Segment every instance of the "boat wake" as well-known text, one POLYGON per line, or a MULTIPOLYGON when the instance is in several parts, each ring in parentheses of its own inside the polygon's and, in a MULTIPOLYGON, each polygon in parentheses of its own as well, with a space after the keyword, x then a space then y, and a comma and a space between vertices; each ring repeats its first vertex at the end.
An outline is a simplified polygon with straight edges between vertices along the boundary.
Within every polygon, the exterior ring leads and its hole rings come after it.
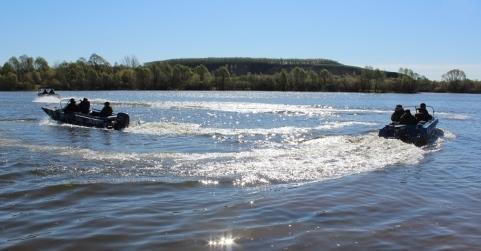
POLYGON ((379 124, 371 122, 349 121, 338 121, 336 122, 326 122, 315 127, 289 127, 291 126, 272 128, 214 128, 204 127, 200 124, 171 122, 140 122, 129 127, 124 130, 125 132, 154 135, 201 135, 205 136, 222 135, 231 136, 235 135, 244 136, 248 135, 252 136, 257 135, 268 135, 272 136, 279 135, 300 134, 315 130, 330 130, 353 126, 365 126, 373 128, 379 124))
POLYGON ((60 102, 60 98, 56 96, 40 96, 42 97, 37 97, 31 102, 42 103, 58 103, 60 102))
MULTIPOLYGON (((145 107, 169 110, 170 109, 193 109, 241 113, 270 113, 281 114, 287 116, 314 116, 329 117, 337 114, 344 115, 382 114, 388 114, 392 113, 392 109, 380 109, 341 107, 337 107, 322 105, 297 105, 268 103, 224 102, 184 101, 125 101, 101 99, 90 99, 92 104, 101 105, 108 100, 113 106, 136 107, 145 107)), ((447 112, 436 112, 442 118, 456 120, 466 120, 471 117, 466 114, 447 112)), ((80 99, 78 96, 76 99, 80 99)))
POLYGON ((278 184, 320 181, 365 172, 372 171, 395 165, 414 165, 420 162, 426 154, 440 149, 445 141, 452 137, 453 133, 445 132, 445 137, 433 146, 420 148, 394 139, 379 138, 375 132, 354 136, 343 135, 329 136, 308 140, 295 144, 287 144, 272 142, 266 142, 251 150, 238 152, 180 153, 156 152, 147 153, 125 152, 107 152, 75 147, 49 146, 8 142, 28 149, 29 151, 68 157, 69 160, 78 158, 87 160, 93 164, 87 166, 61 167, 62 165, 52 166, 52 173, 70 173, 74 175, 99 175, 106 178, 167 177, 180 177, 200 181, 210 180, 209 185, 230 183, 236 186, 243 186, 267 184, 278 184))
MULTIPOLYGON (((275 114, 292 117, 295 116, 320 117, 327 118, 348 115, 356 115, 388 114, 392 113, 392 109, 379 109, 352 107, 336 107, 324 105, 297 105, 289 104, 267 103, 237 102, 190 101, 139 101, 117 100, 112 100, 100 98, 92 98, 90 101, 92 105, 101 106, 104 102, 109 101, 113 106, 118 107, 143 108, 150 108, 166 110, 200 110, 224 112, 229 112, 241 114, 254 114, 258 113, 275 114)), ((440 118, 452 120, 467 120, 471 118, 469 115, 465 114, 450 112, 438 112, 436 113, 440 118)), ((54 103, 58 103, 59 99, 55 97, 38 97, 32 102, 54 103)), ((82 97, 71 97, 79 101, 82 97)), ((211 113, 212 117, 217 115, 215 113, 211 113)))
POLYGON ((471 118, 469 115, 458 113, 442 112, 440 112, 435 114, 441 115, 439 116, 446 119, 455 120, 467 120, 471 118))
POLYGON ((264 103, 226 102, 220 102, 186 101, 182 102, 178 101, 120 101, 101 99, 92 99, 89 101, 93 104, 102 104, 107 101, 116 106, 135 107, 145 107, 163 109, 196 109, 242 113, 275 113, 289 115, 318 115, 327 116, 336 113, 349 113, 353 114, 372 113, 389 113, 389 110, 368 109, 348 108, 337 108, 329 106, 317 105, 292 105, 286 104, 264 103))
POLYGON ((49 118, 45 118, 41 120, 40 119, 39 125, 44 126, 54 126, 58 127, 75 128, 79 128, 94 129, 98 129, 107 130, 102 128, 88 127, 77 125, 65 123, 58 122, 53 120, 49 118))
POLYGON ((33 122, 39 120, 36 118, 0 118, 0 122, 33 122))

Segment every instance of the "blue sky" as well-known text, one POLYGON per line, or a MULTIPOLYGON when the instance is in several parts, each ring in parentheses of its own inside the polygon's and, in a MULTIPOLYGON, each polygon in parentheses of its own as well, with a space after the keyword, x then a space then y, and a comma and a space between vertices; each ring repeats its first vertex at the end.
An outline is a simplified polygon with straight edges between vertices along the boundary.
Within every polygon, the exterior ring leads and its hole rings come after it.
POLYGON ((125 56, 134 55, 142 62, 172 58, 195 57, 224 57, 231 56, 287 58, 329 58, 345 64, 363 66, 369 65, 383 69, 396 71, 401 67, 407 67, 432 79, 440 79, 441 75, 450 69, 457 68, 464 70, 470 79, 481 79, 481 0, 362 0, 313 1, 307 0, 179 0, 173 1, 135 0, 85 0, 79 1, 50 0, 36 1, 18 0, 14 1, 0 0, 0 22, 2 26, 2 35, 0 39, 0 60, 2 64, 10 57, 25 54, 32 56, 44 56, 52 65, 65 60, 70 61, 96 53, 113 63, 118 62, 125 56))

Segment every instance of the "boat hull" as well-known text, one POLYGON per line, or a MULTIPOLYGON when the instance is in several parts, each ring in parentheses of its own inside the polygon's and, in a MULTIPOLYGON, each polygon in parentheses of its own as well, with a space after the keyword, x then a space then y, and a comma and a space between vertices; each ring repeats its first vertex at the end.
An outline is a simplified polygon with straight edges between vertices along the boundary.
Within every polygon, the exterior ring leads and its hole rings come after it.
POLYGON ((422 121, 415 125, 410 125, 390 124, 379 130, 379 136, 386 138, 393 138, 401 140, 408 143, 412 143, 418 146, 422 146, 428 144, 435 138, 436 134, 436 127, 438 123, 438 118, 434 118, 431 120, 426 122, 422 121))
POLYGON ((113 116, 105 117, 96 116, 79 113, 64 113, 62 109, 51 109, 46 107, 42 107, 42 110, 52 119, 59 122, 64 123, 83 126, 89 127, 93 127, 110 129, 121 130, 129 126, 129 118, 128 114, 124 113, 119 113, 113 116))

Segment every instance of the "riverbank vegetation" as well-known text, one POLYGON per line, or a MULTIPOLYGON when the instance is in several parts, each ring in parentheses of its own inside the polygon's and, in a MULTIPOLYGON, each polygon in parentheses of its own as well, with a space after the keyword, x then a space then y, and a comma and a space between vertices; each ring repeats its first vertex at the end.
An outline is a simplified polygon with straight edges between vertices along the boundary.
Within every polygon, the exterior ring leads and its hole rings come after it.
POLYGON ((93 54, 87 59, 81 58, 75 62, 65 62, 52 66, 42 57, 33 58, 28 56, 12 57, 0 67, 0 91, 27 90, 35 90, 40 87, 49 87, 62 90, 251 90, 274 91, 331 91, 354 92, 396 92, 400 93, 437 92, 481 93, 481 81, 468 79, 463 71, 455 69, 443 74, 443 81, 432 81, 408 69, 401 68, 398 72, 389 72, 369 67, 363 68, 345 65, 332 60, 322 59, 280 59, 258 58, 218 58, 178 59, 152 62, 140 64, 135 57, 126 57, 119 63, 112 65, 98 54, 93 54))

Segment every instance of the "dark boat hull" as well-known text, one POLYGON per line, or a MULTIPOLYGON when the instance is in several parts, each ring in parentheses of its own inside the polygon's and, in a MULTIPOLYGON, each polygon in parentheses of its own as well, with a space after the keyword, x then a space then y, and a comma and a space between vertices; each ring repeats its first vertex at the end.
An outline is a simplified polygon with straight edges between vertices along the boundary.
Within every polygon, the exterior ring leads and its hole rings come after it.
POLYGON ((107 117, 103 117, 84 114, 75 112, 76 113, 64 113, 62 109, 53 109, 42 107, 45 113, 52 119, 59 122, 64 123, 89 127, 105 128, 110 129, 121 130, 129 126, 129 118, 128 114, 124 113, 119 113, 114 116, 107 117))
POLYGON ((422 146, 427 144, 431 142, 435 138, 436 134, 436 126, 438 122, 438 118, 434 118, 431 120, 426 122, 422 121, 415 125, 410 125, 390 124, 379 130, 379 136, 386 138, 393 138, 401 140, 408 143, 412 143, 418 146, 422 146))

